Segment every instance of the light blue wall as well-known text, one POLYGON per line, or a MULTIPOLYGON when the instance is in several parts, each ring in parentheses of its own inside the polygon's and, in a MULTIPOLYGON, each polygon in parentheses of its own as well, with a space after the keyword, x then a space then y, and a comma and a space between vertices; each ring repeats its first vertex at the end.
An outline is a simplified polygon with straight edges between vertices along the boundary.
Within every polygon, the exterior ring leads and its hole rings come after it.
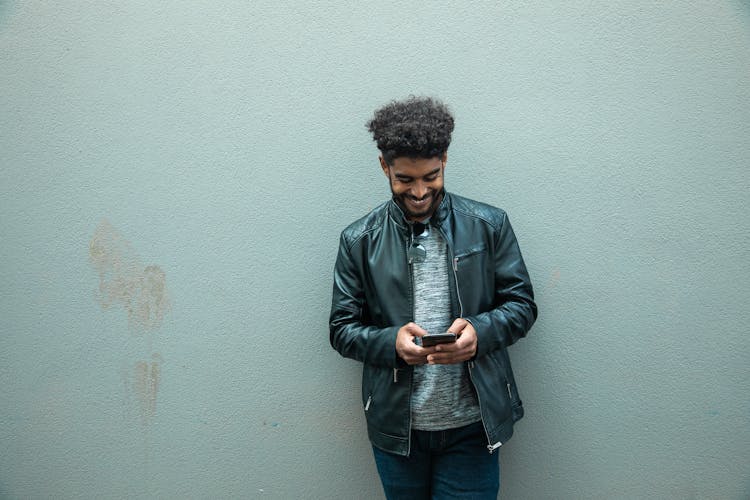
POLYGON ((530 335, 511 350, 527 414, 502 452, 503 496, 510 499, 750 498, 750 283, 750 6, 742 2, 353 2, 172 2, 0 2, 0 498, 188 497, 379 498, 381 493, 365 434, 359 395, 360 366, 332 352, 327 337, 330 279, 339 230, 389 195, 364 124, 376 106, 412 93, 438 95, 451 105, 458 119, 445 182, 450 190, 501 206, 509 212, 535 283, 541 315, 530 335))

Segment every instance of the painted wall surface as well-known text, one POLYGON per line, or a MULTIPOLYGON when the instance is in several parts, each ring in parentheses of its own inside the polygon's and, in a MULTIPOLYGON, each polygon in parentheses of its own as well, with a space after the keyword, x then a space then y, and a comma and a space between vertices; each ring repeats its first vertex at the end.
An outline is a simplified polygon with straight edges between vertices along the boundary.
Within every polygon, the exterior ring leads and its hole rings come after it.
POLYGON ((448 189, 508 210, 536 287, 540 316, 529 337, 510 349, 527 414, 502 452, 503 499, 750 498, 750 207, 750 5, 737 1, 657 2, 342 2, 5 1, 0 6, 0 498, 380 498, 382 494, 366 437, 359 392, 360 366, 329 348, 327 327, 332 269, 340 230, 390 195, 364 124, 378 105, 411 94, 439 95, 452 107, 458 120, 445 179, 448 189))

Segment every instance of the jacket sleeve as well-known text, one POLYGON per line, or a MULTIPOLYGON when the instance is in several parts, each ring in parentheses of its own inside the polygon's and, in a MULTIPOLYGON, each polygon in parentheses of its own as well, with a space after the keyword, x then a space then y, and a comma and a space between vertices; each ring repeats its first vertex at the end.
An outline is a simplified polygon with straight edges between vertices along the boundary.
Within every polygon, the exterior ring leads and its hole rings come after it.
POLYGON ((394 368, 402 365, 394 347, 399 326, 379 328, 364 321, 365 296, 361 271, 352 258, 351 251, 342 233, 334 273, 332 304, 329 322, 331 346, 343 356, 373 365, 394 368))
POLYGON ((478 341, 476 358, 498 349, 507 347, 526 335, 537 317, 537 307, 534 301, 533 288, 515 236, 507 216, 504 213, 501 226, 495 232, 495 251, 494 255, 495 283, 495 307, 489 311, 465 318, 476 328, 478 341))

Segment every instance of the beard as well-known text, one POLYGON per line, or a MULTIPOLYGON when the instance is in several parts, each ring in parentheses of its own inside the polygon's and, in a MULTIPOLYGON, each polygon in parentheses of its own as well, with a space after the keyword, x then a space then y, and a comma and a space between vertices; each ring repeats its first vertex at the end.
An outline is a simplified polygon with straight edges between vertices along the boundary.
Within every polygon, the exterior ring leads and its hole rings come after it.
POLYGON ((431 216, 435 211, 442 200, 444 191, 431 191, 424 197, 419 200, 405 193, 397 194, 391 188, 393 198, 409 220, 416 221, 423 220, 431 216), (420 202, 420 206, 424 201, 424 206, 417 207, 413 206, 413 202, 420 202))

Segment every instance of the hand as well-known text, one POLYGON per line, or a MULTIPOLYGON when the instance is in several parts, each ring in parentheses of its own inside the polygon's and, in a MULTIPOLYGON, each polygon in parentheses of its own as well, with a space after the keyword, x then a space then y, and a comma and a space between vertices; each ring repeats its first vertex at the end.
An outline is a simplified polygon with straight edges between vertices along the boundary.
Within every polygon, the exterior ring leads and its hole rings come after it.
POLYGON ((414 365, 425 364, 427 361, 427 356, 436 352, 434 347, 425 348, 414 343, 415 337, 421 337, 427 334, 426 331, 413 322, 409 322, 398 330, 396 341, 396 352, 407 364, 414 365))
POLYGON ((435 353, 427 355, 427 364, 453 364, 462 362, 471 359, 476 355, 477 349, 477 338, 476 331, 472 325, 466 320, 458 317, 448 329, 449 332, 456 333, 458 337, 454 343, 438 344, 435 348, 435 353))

